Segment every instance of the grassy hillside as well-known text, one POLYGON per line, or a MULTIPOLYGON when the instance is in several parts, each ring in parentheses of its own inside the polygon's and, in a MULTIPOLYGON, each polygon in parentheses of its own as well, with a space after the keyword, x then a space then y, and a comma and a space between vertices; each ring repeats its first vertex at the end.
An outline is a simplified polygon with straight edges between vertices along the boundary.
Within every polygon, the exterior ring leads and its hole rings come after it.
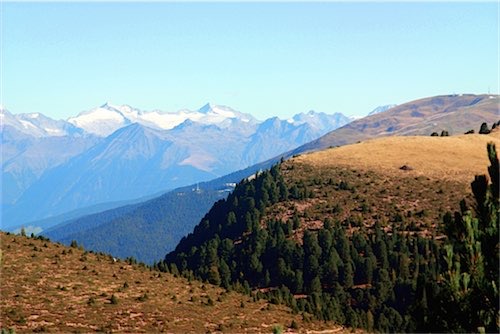
POLYGON ((381 138, 295 157, 282 165, 282 170, 285 180, 290 187, 294 185, 307 187, 309 192, 314 193, 314 198, 286 201, 269 208, 266 214, 267 218, 277 217, 285 221, 296 215, 309 226, 319 228, 326 217, 345 223, 349 226, 359 225, 370 226, 377 220, 390 231, 394 222, 404 225, 405 229, 429 235, 435 231, 446 212, 459 210, 459 201, 470 194, 470 182, 474 179, 474 175, 487 174, 488 158, 484 152, 487 142, 494 142, 500 147, 500 132, 496 131, 488 135, 468 135, 445 137, 399 137, 381 138))
POLYGON ((322 137, 310 143, 304 145, 293 151, 297 153, 315 151, 333 146, 340 146, 383 136, 392 136, 429 135, 433 132, 441 133, 443 129, 454 135, 461 134, 473 129, 477 132, 481 123, 486 122, 490 125, 498 121, 500 96, 496 95, 481 95, 466 94, 462 95, 450 95, 429 97, 405 103, 378 114, 373 115, 357 120, 322 137))
POLYGON ((129 264, 123 261, 114 261, 111 256, 89 253, 77 248, 71 248, 43 240, 0 233, 1 255, 0 259, 1 277, 0 329, 13 329, 17 332, 36 332, 40 331, 57 332, 156 332, 163 331, 184 333, 189 332, 200 333, 210 331, 237 332, 272 332, 275 325, 285 329, 294 321, 295 331, 301 332, 328 329, 338 331, 343 329, 330 323, 304 322, 301 316, 292 314, 289 308, 270 304, 264 300, 256 301, 251 297, 196 281, 191 281, 168 274, 150 270, 143 266, 129 264))
POLYGON ((241 182, 227 200, 218 202, 187 237, 183 238, 174 252, 167 255, 165 260, 215 284, 226 286, 241 284, 265 291, 270 300, 289 305, 298 312, 312 312, 318 319, 335 321, 350 326, 385 332, 418 331, 470 331, 482 326, 494 331, 498 292, 491 279, 498 276, 498 264, 493 260, 498 241, 497 215, 498 199, 498 161, 493 146, 486 147, 489 142, 500 144, 498 134, 430 138, 402 137, 376 140, 296 157, 241 182), (495 185, 488 186, 488 179, 473 175, 489 173, 495 185), (464 303, 458 308, 452 307, 459 300, 464 303))

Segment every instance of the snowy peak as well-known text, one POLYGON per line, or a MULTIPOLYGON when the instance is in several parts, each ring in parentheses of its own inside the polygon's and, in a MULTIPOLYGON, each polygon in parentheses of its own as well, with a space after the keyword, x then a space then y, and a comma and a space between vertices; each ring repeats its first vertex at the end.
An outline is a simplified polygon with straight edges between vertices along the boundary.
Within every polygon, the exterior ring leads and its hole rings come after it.
POLYGON ((214 105, 210 103, 208 103, 201 108, 197 110, 199 112, 206 115, 212 114, 213 115, 220 115, 228 118, 232 118, 237 117, 237 112, 232 109, 232 108, 225 106, 214 105))
POLYGON ((257 122, 251 115, 240 113, 226 106, 215 105, 208 103, 199 109, 194 111, 185 109, 174 112, 164 112, 157 110, 147 112, 136 109, 126 105, 113 105, 107 102, 97 108, 82 112, 77 116, 71 118, 67 121, 81 128, 88 132, 104 137, 123 127, 133 123, 137 123, 152 128, 164 130, 168 130, 173 129, 187 120, 203 124, 217 125, 221 128, 226 128, 232 123, 228 120, 237 119, 246 122, 257 122))
POLYGON ((372 110, 368 115, 368 116, 376 114, 387 111, 388 110, 398 105, 394 104, 389 104, 387 105, 379 106, 372 110))
POLYGON ((203 115, 199 120, 199 121, 206 124, 219 124, 224 122, 230 119, 238 119, 244 122, 256 122, 255 118, 249 114, 241 113, 227 106, 220 105, 216 105, 208 103, 202 107, 197 111, 203 115))
POLYGON ((129 119, 125 118, 123 114, 114 108, 110 108, 107 103, 100 107, 92 109, 88 111, 81 112, 78 116, 69 118, 68 122, 86 131, 87 132, 95 134, 99 136, 106 136, 121 128, 126 125, 131 123, 129 119))
POLYGON ((263 125, 262 129, 270 126, 283 128, 287 125, 298 127, 306 124, 314 130, 322 134, 344 125, 351 120, 339 113, 330 115, 312 110, 306 113, 300 113, 285 121, 275 118, 265 124, 255 119, 252 115, 239 112, 227 106, 208 103, 196 110, 183 109, 176 112, 164 112, 159 110, 143 111, 127 105, 117 105, 106 102, 98 107, 81 112, 76 117, 71 117, 66 121, 55 121, 38 113, 19 115, 14 116, 14 120, 3 115, 1 119, 8 119, 18 130, 33 136, 62 136, 72 132, 87 133, 102 137, 106 137, 118 130, 132 124, 137 123, 148 128, 159 130, 166 130, 188 128, 202 126, 212 126, 227 131, 249 134, 256 129, 258 125, 263 125))
POLYGON ((296 126, 307 124, 313 128, 321 132, 325 133, 333 130, 346 124, 350 122, 350 119, 341 113, 327 114, 323 112, 318 112, 311 110, 306 113, 300 113, 293 116, 288 122, 296 126))
POLYGON ((6 125, 20 132, 36 138, 47 137, 59 137, 77 134, 81 134, 83 132, 66 121, 52 119, 40 113, 30 113, 13 115, 5 109, 0 109, 0 122, 3 131, 6 125))
POLYGON ((200 108, 199 107, 198 112, 203 113, 201 114, 206 114, 213 111, 213 105, 210 103, 208 103, 206 104, 200 108))

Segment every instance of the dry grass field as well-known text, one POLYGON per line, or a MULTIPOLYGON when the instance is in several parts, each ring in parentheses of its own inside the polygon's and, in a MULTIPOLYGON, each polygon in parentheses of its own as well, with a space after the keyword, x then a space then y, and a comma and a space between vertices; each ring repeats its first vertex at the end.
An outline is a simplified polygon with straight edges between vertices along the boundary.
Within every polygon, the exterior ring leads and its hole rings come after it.
POLYGON ((296 215, 303 224, 296 237, 300 241, 303 229, 321 229, 326 218, 330 218, 332 222, 343 224, 351 231, 361 228, 370 228, 377 221, 388 231, 396 228, 407 233, 417 233, 429 237, 437 237, 441 236, 440 224, 445 213, 459 210, 459 204, 462 199, 470 199, 470 183, 476 174, 487 174, 488 160, 486 150, 486 142, 495 142, 500 148, 500 132, 495 132, 488 135, 468 135, 445 137, 387 137, 298 156, 284 163, 281 168, 286 181, 290 186, 296 184, 299 189, 305 189, 313 195, 301 200, 292 200, 274 205, 267 212, 267 219, 279 219, 289 222, 296 215))
POLYGON ((313 151, 330 147, 356 143, 356 142, 384 136, 428 136, 433 132, 441 133, 442 130, 446 130, 452 135, 460 135, 472 129, 477 133, 482 122, 487 122, 489 127, 500 119, 500 95, 479 95, 465 94, 463 95, 450 95, 430 97, 409 102, 392 108, 385 112, 372 115, 352 122, 343 127, 331 132, 320 138, 299 148, 296 152, 302 152, 313 151))
POLYGON ((477 134, 443 137, 420 136, 402 137, 386 137, 340 147, 300 156, 294 159, 294 163, 310 165, 314 167, 323 168, 334 166, 343 166, 376 172, 396 177, 408 177, 423 176, 435 179, 444 179, 466 183, 471 182, 476 174, 487 174, 488 159, 486 152, 486 146, 488 142, 494 142, 500 149, 500 131, 495 131, 488 135, 481 135, 477 134), (410 166, 412 170, 400 170, 403 165, 410 166))
POLYGON ((292 314, 289 308, 270 304, 263 300, 253 301, 252 297, 232 292, 207 284, 153 271, 141 265, 130 265, 123 261, 114 261, 110 256, 90 253, 77 248, 72 248, 41 240, 0 233, 1 251, 1 281, 0 328, 17 332, 165 332, 188 333, 223 332, 237 333, 244 332, 272 333, 276 326, 288 332, 293 319, 296 324, 294 332, 338 332, 344 329, 331 323, 304 321, 301 315, 292 314))

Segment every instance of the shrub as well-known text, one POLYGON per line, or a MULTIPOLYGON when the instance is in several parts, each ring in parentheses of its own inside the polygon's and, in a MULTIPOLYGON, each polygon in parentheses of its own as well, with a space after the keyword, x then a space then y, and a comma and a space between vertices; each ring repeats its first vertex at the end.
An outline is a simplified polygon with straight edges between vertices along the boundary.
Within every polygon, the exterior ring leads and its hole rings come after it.
POLYGON ((111 304, 115 305, 118 304, 118 298, 113 294, 112 294, 109 300, 110 300, 111 304))
POLYGON ((148 297, 147 293, 144 293, 144 294, 138 297, 137 300, 141 302, 147 301, 146 300, 150 297, 148 297))
POLYGON ((488 134, 492 131, 490 131, 486 122, 483 122, 481 125, 479 132, 479 134, 488 134))
POLYGON ((283 333, 283 329, 281 325, 275 325, 272 330, 273 332, 273 334, 279 334, 283 333))

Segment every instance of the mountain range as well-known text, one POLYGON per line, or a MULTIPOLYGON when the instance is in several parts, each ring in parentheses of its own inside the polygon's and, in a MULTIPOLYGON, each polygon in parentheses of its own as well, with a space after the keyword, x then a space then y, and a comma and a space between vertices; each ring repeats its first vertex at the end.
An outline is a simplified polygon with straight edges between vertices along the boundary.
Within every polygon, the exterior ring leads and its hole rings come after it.
MULTIPOLYGON (((235 184, 259 171, 267 169, 281 160, 309 151, 321 150, 321 145, 329 138, 338 138, 337 133, 348 133, 346 140, 355 143, 365 138, 386 137, 391 136, 390 132, 377 130, 383 127, 385 118, 398 125, 394 132, 411 124, 414 130, 422 127, 421 132, 426 137, 430 135, 428 127, 428 118, 434 119, 438 116, 445 114, 445 121, 436 125, 435 129, 450 130, 452 134, 462 134, 470 129, 479 129, 479 125, 485 121, 491 124, 498 119, 497 114, 489 109, 498 100, 498 96, 489 97, 475 96, 481 100, 477 103, 471 104, 471 97, 459 95, 428 98, 410 102, 396 107, 387 108, 383 111, 353 122, 329 133, 317 140, 293 150, 282 153, 270 159, 217 179, 188 187, 173 190, 163 196, 130 206, 112 209, 75 219, 59 220, 57 225, 47 230, 44 234, 55 240, 59 240, 69 244, 73 240, 100 251, 110 252, 120 256, 132 256, 149 263, 158 260, 158 252, 129 247, 125 247, 117 250, 115 246, 118 238, 109 231, 114 230, 125 230, 134 229, 135 234, 120 235, 121 240, 129 240, 126 244, 134 244, 139 240, 151 240, 150 233, 154 230, 174 230, 178 227, 187 230, 192 229, 206 211, 202 208, 188 208, 182 204, 183 198, 175 195, 190 192, 196 188, 203 190, 201 194, 197 194, 198 200, 202 201, 203 196, 210 194, 214 191, 231 190, 226 184, 235 184), (169 216, 167 220, 163 215, 149 217, 147 224, 137 223, 143 220, 144 212, 158 210, 175 211, 179 216, 169 216), (408 112, 424 112, 429 108, 429 103, 435 103, 425 116, 417 117, 407 117, 408 112), (184 210, 196 210, 196 215, 188 214, 184 210), (352 124, 356 124, 357 133, 350 129, 352 124), (450 109, 449 104, 463 106, 450 109), (436 103, 445 99, 446 103, 436 103), (142 227, 137 230, 136 225, 142 227)), ((172 237, 169 233, 153 248, 171 250, 180 239, 179 235, 172 237)), ((362 158, 353 154, 353 160, 370 162, 369 157, 362 158)), ((273 123, 272 119, 262 123, 273 123)), ((349 160, 347 153, 345 160, 349 160)), ((301 117, 308 116, 304 113, 301 117)))
POLYGON ((183 186, 216 178, 255 164, 311 141, 330 131, 348 123, 351 119, 339 113, 331 115, 313 111, 299 114, 288 120, 282 120, 276 117, 261 121, 248 114, 242 113, 225 106, 207 104, 195 111, 184 109, 174 113, 169 113, 156 110, 147 112, 126 105, 118 106, 107 103, 68 119, 56 121, 39 113, 14 115, 5 109, 1 109, 2 159, 2 226, 11 227, 99 204, 131 200, 183 186))
POLYGON ((434 132, 440 133, 444 130, 451 134, 462 134, 472 129, 477 129, 478 124, 484 122, 491 124, 498 121, 500 99, 499 95, 484 94, 480 95, 470 94, 453 94, 429 97, 412 101, 390 108, 384 112, 376 113, 364 118, 356 120, 343 127, 294 150, 290 154, 295 154, 323 149, 333 146, 339 146, 377 137, 386 136, 430 135, 434 132))

